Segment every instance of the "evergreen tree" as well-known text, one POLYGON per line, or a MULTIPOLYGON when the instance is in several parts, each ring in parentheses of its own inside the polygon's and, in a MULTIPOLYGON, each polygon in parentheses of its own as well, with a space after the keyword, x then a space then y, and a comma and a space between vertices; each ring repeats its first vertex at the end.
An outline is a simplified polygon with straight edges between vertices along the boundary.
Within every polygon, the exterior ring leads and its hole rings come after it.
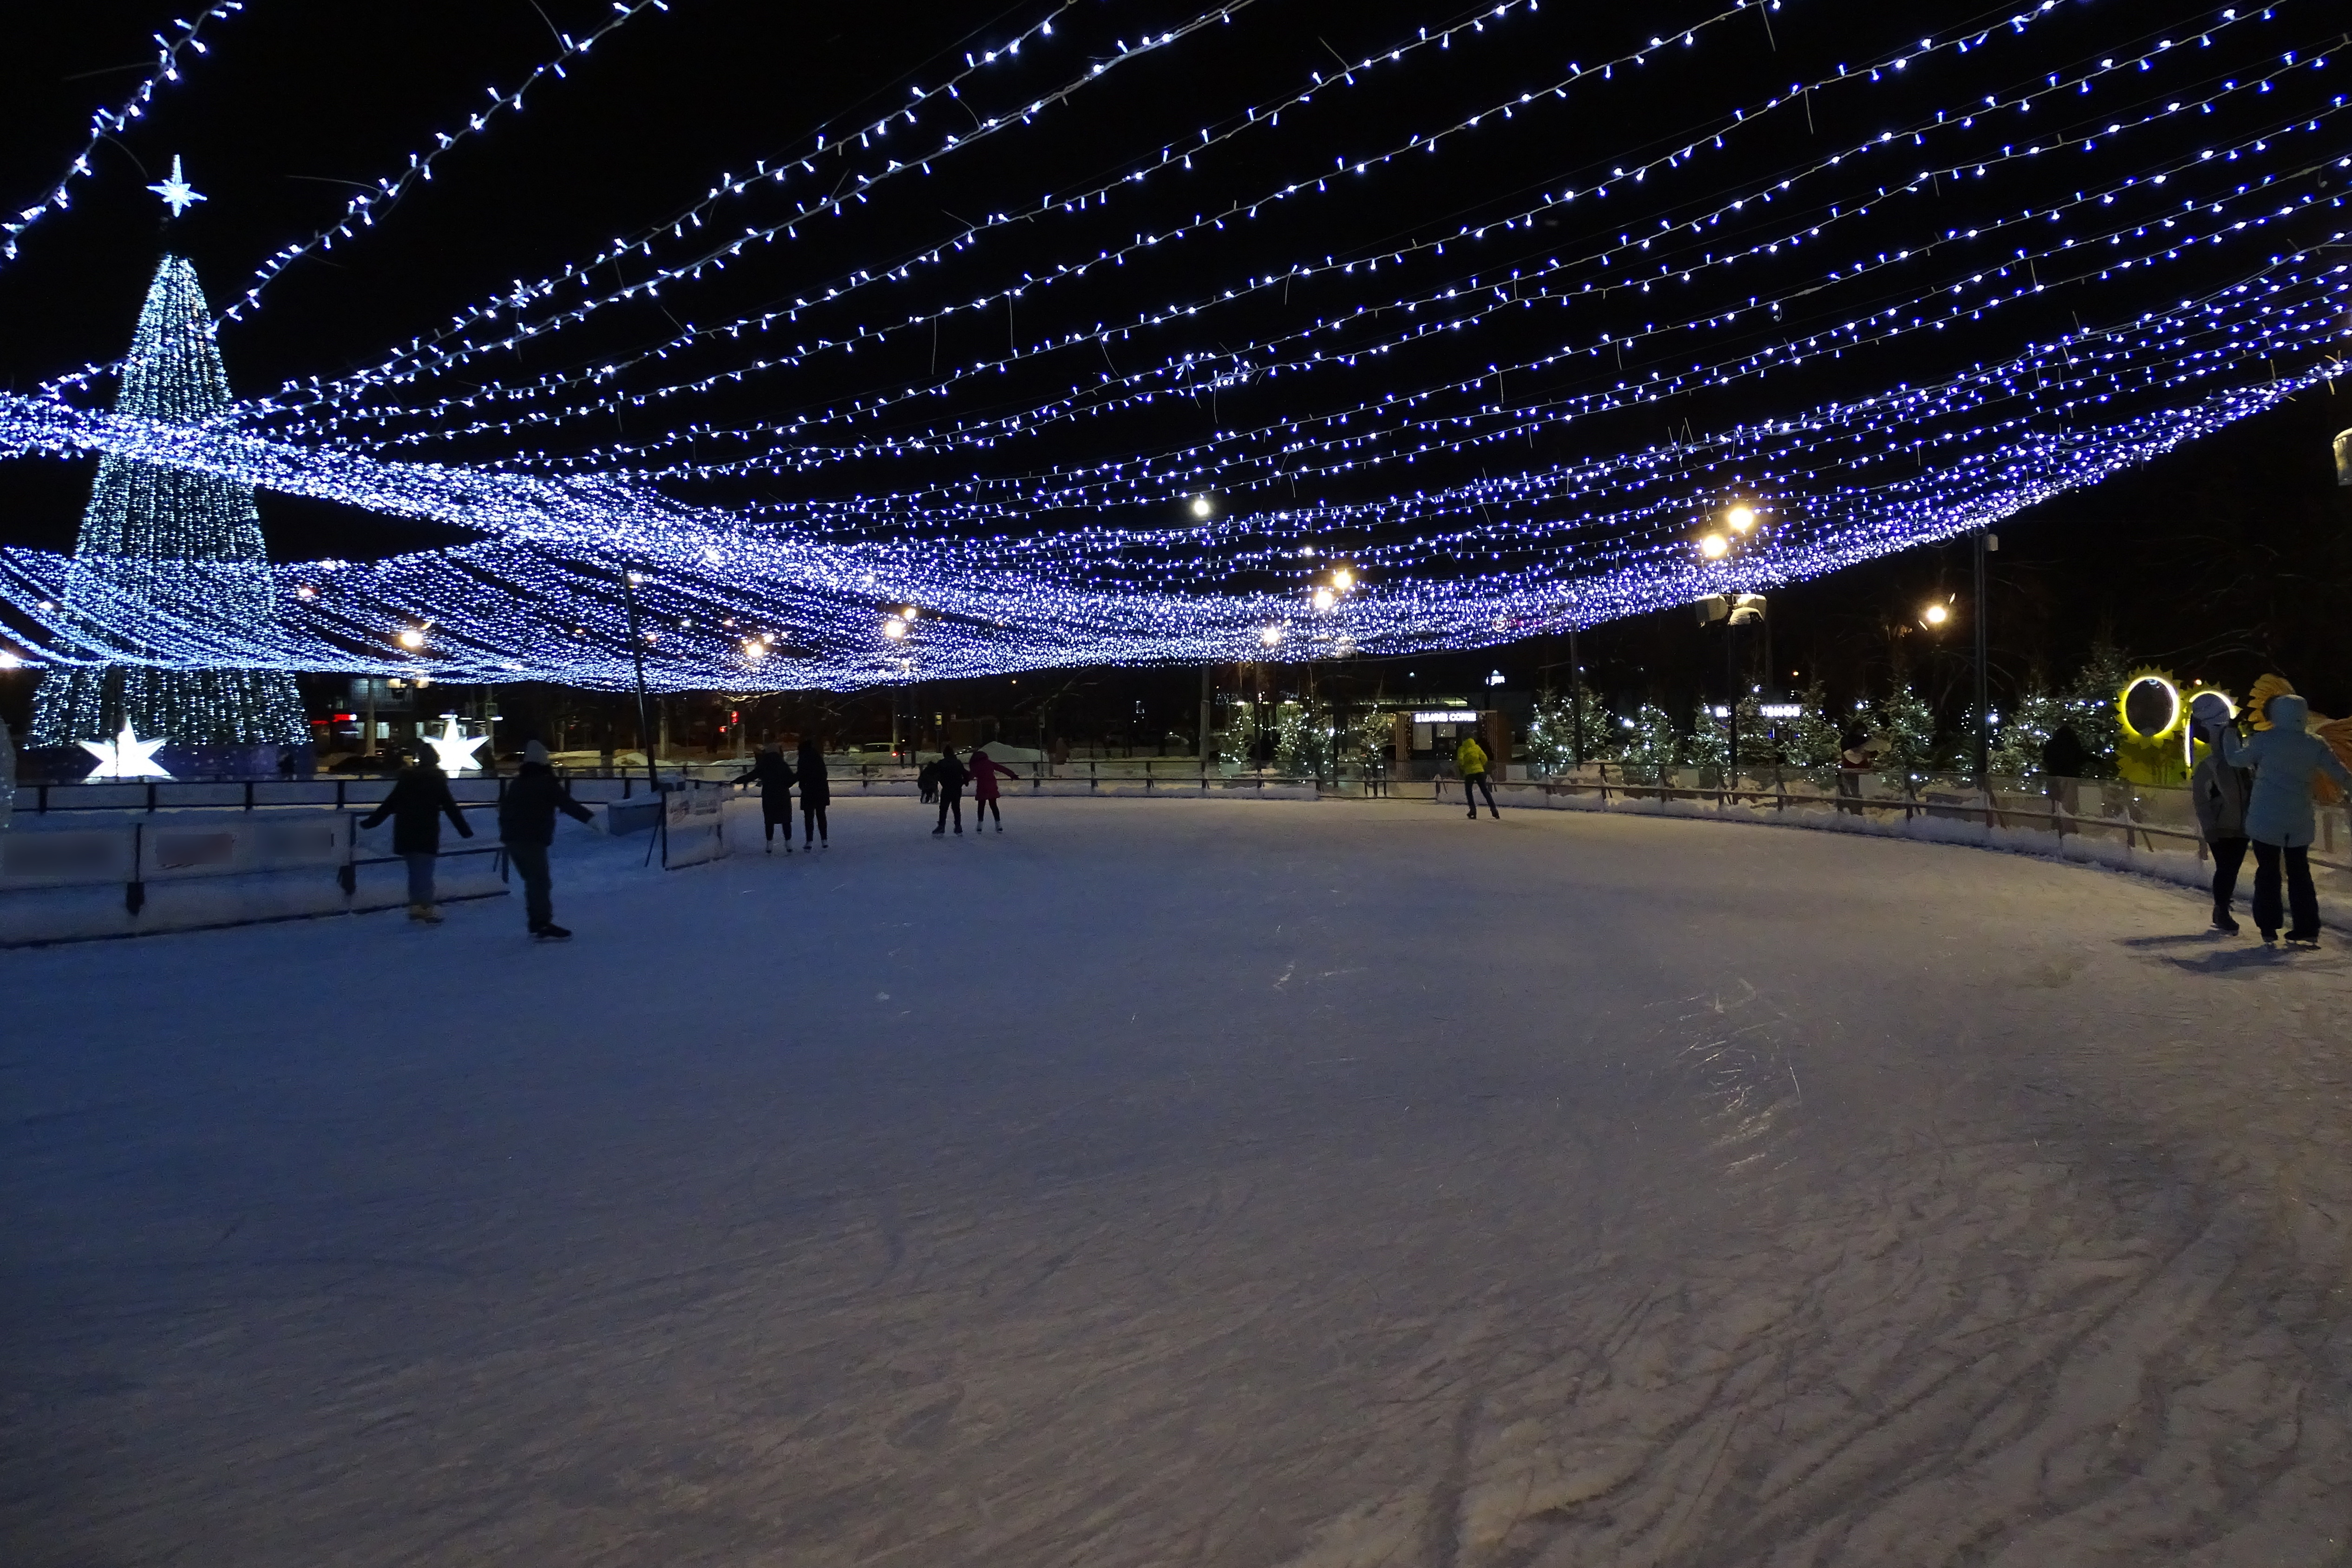
POLYGON ((1278 771, 1288 776, 1321 778, 1331 774, 1336 761, 1337 741, 1329 716, 1296 701, 1285 701, 1278 707, 1276 728, 1276 755, 1278 771))
POLYGON ((1568 771, 1579 755, 1587 763, 1610 759, 1618 753, 1625 731, 1588 687, 1582 692, 1580 707, 1581 734, 1577 730, 1580 705, 1569 692, 1547 692, 1538 700, 1528 734, 1528 761, 1538 772, 1555 774, 1568 771))
POLYGON ((1785 757, 1790 765, 1811 770, 1835 766, 1842 750, 1842 729, 1827 711, 1826 691, 1817 679, 1801 696, 1802 714, 1783 730, 1785 757))
POLYGON ((2065 693, 2065 719, 2092 759, 2085 772, 2091 776, 2103 778, 2115 776, 2121 730, 2116 700, 2130 674, 2130 662, 2123 650, 2103 636, 2094 643, 2090 657, 2065 693))
POLYGON ((1643 703, 1638 711, 1633 731, 1626 732, 1624 755, 1630 775, 1637 782, 1667 783, 1667 774, 1681 760, 1682 747, 1669 713, 1654 703, 1643 703))
POLYGON ((1223 721, 1218 735, 1218 752, 1220 763, 1226 767, 1247 768, 1255 766, 1259 739, 1256 704, 1244 697, 1225 696, 1219 700, 1223 721))
POLYGON ((2004 717, 1989 760, 1990 771, 1996 775, 2032 779, 2041 775, 2042 745, 2072 714, 2066 700, 2050 694, 2037 679, 2004 717))
POLYGON ((1886 746, 1880 758, 1880 779, 1891 788, 1915 790, 1933 768, 1936 760, 1937 725, 1933 709, 1906 684, 1899 684, 1892 694, 1880 702, 1872 717, 1876 730, 1885 737, 1886 746))
MULTIPOLYGON (((58 629, 92 651, 138 657, 139 648, 115 647, 95 625, 71 613, 77 596, 94 602, 124 591, 168 602, 173 594, 143 563, 218 563, 206 576, 213 605, 252 625, 272 616, 272 584, 251 488, 217 476, 167 468, 109 454, 101 458, 80 529, 58 629)), ((163 669, 136 662, 70 668, 49 674, 36 692, 33 743, 49 745, 112 739, 126 722, 139 734, 184 745, 269 744, 305 742, 310 733, 291 675, 279 671, 163 669)), ((114 406, 122 413, 181 426, 220 422, 233 403, 195 270, 184 258, 166 255, 155 274, 137 324, 114 406)))
POLYGON ((1681 760, 1685 765, 1695 766, 1719 782, 1725 769, 1728 750, 1726 721, 1717 718, 1709 706, 1702 702, 1696 711, 1691 732, 1682 747, 1681 760))

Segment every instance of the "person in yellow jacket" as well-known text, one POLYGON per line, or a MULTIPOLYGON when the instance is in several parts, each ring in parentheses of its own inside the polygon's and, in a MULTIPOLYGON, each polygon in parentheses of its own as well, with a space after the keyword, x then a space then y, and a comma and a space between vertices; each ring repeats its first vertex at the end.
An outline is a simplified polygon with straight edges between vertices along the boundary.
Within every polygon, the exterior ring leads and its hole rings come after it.
POLYGON ((1454 761, 1464 785, 1469 818, 1474 819, 1477 816, 1475 792, 1483 792, 1490 811, 1497 820, 1499 816, 1487 775, 1488 757, 1474 736, 1465 736, 1457 747, 1454 761))

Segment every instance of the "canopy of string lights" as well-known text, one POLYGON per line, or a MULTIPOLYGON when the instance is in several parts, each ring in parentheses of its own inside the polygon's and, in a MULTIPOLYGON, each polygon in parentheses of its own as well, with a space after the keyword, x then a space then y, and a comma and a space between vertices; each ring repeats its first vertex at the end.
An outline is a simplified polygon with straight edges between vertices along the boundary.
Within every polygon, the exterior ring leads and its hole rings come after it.
MULTIPOLYGON (((2347 329, 2346 51, 2339 15, 2313 0, 2252 9, 2052 0, 1990 12, 1757 0, 1605 11, 1523 0, 1433 16, 1378 5, 1314 19, 1255 0, 1189 11, 1066 0, 1016 11, 867 97, 866 111, 710 175, 690 126, 644 132, 678 194, 577 254, 524 275, 486 238, 473 289, 412 331, 205 410, 143 388, 216 370, 310 271, 382 242, 547 100, 601 90, 586 62, 638 47, 692 7, 636 0, 552 38, 536 67, 430 132, 313 229, 276 242, 175 310, 151 306, 124 359, 48 369, 31 390, 0 397, 0 457, 72 456, 364 509, 446 529, 439 546, 368 560, 226 560, 156 551, 0 552, 0 594, 16 658, 45 665, 429 673, 438 679, 831 689, 1091 663, 1199 663, 1481 646, 1793 580, 1979 528, 2210 433, 2333 374, 2347 329)), ((200 116, 209 61, 266 34, 270 18, 224 3, 158 37, 153 74, 89 133, 134 137, 159 95, 200 116)), ((101 173, 85 148, 45 197, 7 214, 3 267, 39 249, 101 173)), ((195 161, 155 188, 179 224, 211 223, 228 200, 195 161)), ((509 200, 527 223, 531 170, 517 167, 509 200)), ((368 320, 363 271, 335 308, 368 320)))

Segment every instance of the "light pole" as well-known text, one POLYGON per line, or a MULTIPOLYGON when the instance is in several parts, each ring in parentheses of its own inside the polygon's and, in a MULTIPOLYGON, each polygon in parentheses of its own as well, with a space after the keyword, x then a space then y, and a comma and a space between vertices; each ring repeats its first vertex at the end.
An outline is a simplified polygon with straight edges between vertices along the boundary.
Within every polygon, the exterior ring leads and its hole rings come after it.
POLYGON ((1980 529, 1973 536, 1973 640, 1976 733, 1974 756, 1976 786, 1981 791, 1989 790, 1989 753, 1990 718, 1989 697, 1989 630, 1987 606, 1987 553, 1998 548, 1997 535, 1980 529))

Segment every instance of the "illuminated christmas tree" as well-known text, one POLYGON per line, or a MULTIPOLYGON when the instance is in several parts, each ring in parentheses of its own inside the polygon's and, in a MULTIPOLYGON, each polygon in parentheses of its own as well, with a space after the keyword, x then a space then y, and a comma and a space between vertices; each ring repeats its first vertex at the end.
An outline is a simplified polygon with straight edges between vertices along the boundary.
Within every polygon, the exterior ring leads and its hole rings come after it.
MULTIPOLYGON (((213 590, 250 622, 270 615, 271 587, 253 489, 225 478, 161 468, 109 454, 101 458, 77 542, 76 562, 88 569, 91 596, 143 587, 140 562, 251 563, 215 574, 213 590)), ((283 672, 165 668, 129 662, 58 670, 44 680, 35 696, 34 743, 63 746, 84 741, 111 741, 126 724, 140 735, 183 747, 282 744, 308 740, 309 730, 292 677, 283 672)), ((233 403, 195 269, 184 258, 166 255, 158 268, 139 319, 116 402, 117 411, 173 424, 194 425, 222 419, 233 403)))

